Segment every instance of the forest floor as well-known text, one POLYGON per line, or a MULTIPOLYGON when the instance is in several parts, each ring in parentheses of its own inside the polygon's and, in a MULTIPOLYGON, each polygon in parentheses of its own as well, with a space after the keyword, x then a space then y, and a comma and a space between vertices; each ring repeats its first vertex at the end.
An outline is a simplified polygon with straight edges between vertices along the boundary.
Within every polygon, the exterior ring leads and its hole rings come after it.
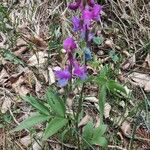
MULTIPOLYGON (((63 66, 65 62, 65 55, 62 46, 63 40, 69 35, 73 35, 78 41, 78 37, 71 30, 71 24, 69 20, 74 13, 67 9, 65 1, 56 0, 51 2, 39 0, 34 1, 30 0, 14 1, 6 1, 1 0, 0 5, 0 142, 0 150, 20 150, 61 149, 61 145, 63 144, 66 149, 73 149, 73 143, 68 140, 67 143, 62 143, 56 137, 51 138, 45 145, 41 146, 38 141, 41 134, 41 125, 36 126, 36 131, 28 132, 25 130, 18 132, 10 133, 9 131, 17 126, 23 120, 34 112, 33 108, 27 103, 20 98, 29 94, 41 98, 49 86, 56 86, 57 82, 55 78, 53 68, 57 66, 63 66)), ((92 45, 93 61, 88 63, 88 74, 97 74, 107 63, 111 68, 111 78, 123 85, 128 93, 126 96, 108 93, 104 111, 104 120, 108 127, 106 137, 108 140, 108 150, 114 149, 127 150, 150 150, 150 4, 149 0, 105 0, 100 4, 104 5, 101 19, 101 23, 94 27, 96 34, 100 36, 102 40, 100 45, 92 45)), ((98 100, 97 93, 97 86, 92 84, 85 87, 85 99, 84 103, 87 108, 84 116, 87 120, 91 117, 97 119, 97 104, 98 100)), ((59 94, 63 93, 63 88, 58 88, 59 94)))

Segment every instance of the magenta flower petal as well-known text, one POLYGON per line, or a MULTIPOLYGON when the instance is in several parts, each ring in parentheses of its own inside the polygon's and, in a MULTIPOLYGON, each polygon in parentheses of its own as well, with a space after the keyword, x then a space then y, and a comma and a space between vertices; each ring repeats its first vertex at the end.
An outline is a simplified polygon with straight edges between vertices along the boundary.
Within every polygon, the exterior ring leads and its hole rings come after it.
POLYGON ((55 70, 55 75, 58 80, 58 85, 61 87, 65 87, 63 86, 67 85, 68 82, 71 77, 71 76, 70 72, 66 69, 62 70, 63 69, 56 71, 55 70))
POLYGON ((83 10, 82 14, 83 24, 84 22, 83 27, 84 25, 83 29, 86 25, 87 28, 89 28, 91 20, 92 20, 93 16, 92 11, 90 11, 90 10, 86 8, 87 9, 83 10))
POLYGON ((75 16, 75 17, 72 18, 73 28, 73 29, 75 32, 80 30, 81 28, 80 19, 79 18, 75 16))
POLYGON ((58 79, 62 79, 62 78, 66 79, 70 79, 71 77, 71 76, 70 72, 66 69, 64 70, 55 71, 55 74, 58 79))
POLYGON ((74 69, 74 72, 73 72, 75 76, 79 77, 81 80, 85 80, 87 77, 86 72, 86 68, 87 67, 83 66, 76 65, 74 69))
POLYGON ((68 37, 65 41, 64 39, 63 45, 64 49, 68 52, 70 52, 75 51, 73 50, 77 48, 77 46, 74 40, 72 39, 74 38, 68 37))
POLYGON ((78 1, 71 3, 68 5, 68 8, 72 10, 77 10, 79 8, 81 1, 82 0, 78 0, 78 1))
POLYGON ((83 20, 91 20, 93 16, 92 17, 92 12, 88 9, 84 9, 86 10, 83 10, 82 16, 83 20))
POLYGON ((87 0, 88 5, 92 7, 96 4, 95 3, 94 0, 87 0))
POLYGON ((92 18, 95 20, 99 20, 102 9, 102 6, 97 4, 95 4, 92 11, 92 18))

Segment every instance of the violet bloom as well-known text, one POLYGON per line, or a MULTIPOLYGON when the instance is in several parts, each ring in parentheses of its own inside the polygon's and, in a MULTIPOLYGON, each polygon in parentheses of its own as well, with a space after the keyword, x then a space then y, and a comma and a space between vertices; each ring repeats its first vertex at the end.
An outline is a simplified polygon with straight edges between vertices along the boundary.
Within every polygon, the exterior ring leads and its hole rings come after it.
POLYGON ((73 52, 74 50, 75 48, 76 50, 77 46, 74 40, 72 39, 74 38, 69 37, 68 38, 64 40, 63 45, 64 49, 68 52, 73 52))
POLYGON ((70 3, 68 6, 69 9, 73 10, 77 10, 79 7, 81 3, 81 0, 76 0, 76 2, 70 3))
POLYGON ((83 10, 82 14, 82 18, 84 22, 84 26, 88 26, 86 27, 89 28, 90 24, 91 19, 92 21, 93 15, 91 10, 90 12, 90 10, 86 8, 87 9, 83 10))
POLYGON ((98 21, 100 19, 100 15, 102 10, 102 6, 101 5, 95 4, 92 10, 92 19, 98 21))
POLYGON ((88 5, 92 7, 93 7, 95 3, 94 0, 87 0, 88 5))
POLYGON ((74 31, 76 32, 80 30, 81 29, 81 25, 80 20, 79 18, 75 16, 75 17, 72 18, 73 28, 74 31))
POLYGON ((62 87, 66 86, 71 77, 71 73, 67 70, 69 69, 63 69, 65 70, 60 69, 62 70, 55 71, 56 78, 58 79, 58 84, 61 88, 62 87))
POLYGON ((85 80, 87 78, 86 71, 86 67, 85 66, 81 66, 78 64, 76 64, 74 68, 73 74, 81 79, 81 80, 85 80))

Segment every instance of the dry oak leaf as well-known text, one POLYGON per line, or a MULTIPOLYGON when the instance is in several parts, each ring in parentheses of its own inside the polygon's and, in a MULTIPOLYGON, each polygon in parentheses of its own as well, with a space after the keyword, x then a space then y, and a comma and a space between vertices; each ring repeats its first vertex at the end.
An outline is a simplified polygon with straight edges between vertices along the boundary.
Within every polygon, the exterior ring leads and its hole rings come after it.
POLYGON ((7 109, 8 111, 11 106, 11 98, 10 97, 6 97, 5 96, 4 101, 2 105, 1 110, 2 113, 6 113, 7 111, 7 109))
POLYGON ((110 117, 110 114, 109 116, 111 109, 111 105, 109 103, 105 103, 104 110, 104 115, 105 119, 110 117))
POLYGON ((35 67, 42 66, 40 67, 44 66, 45 62, 46 63, 48 55, 46 52, 40 51, 38 52, 31 57, 28 61, 28 65, 31 66, 37 66, 35 67))
POLYGON ((88 115, 90 114, 86 114, 81 120, 78 125, 78 127, 84 126, 85 125, 91 120, 91 116, 88 115))
POLYGON ((150 75, 142 73, 134 72, 133 73, 129 75, 129 81, 133 84, 137 86, 141 86, 140 87, 144 88, 144 89, 146 92, 150 92, 150 75))
POLYGON ((0 85, 4 85, 4 84, 7 80, 9 77, 9 75, 5 69, 1 69, 3 70, 0 72, 0 85))
POLYGON ((20 76, 17 81, 12 84, 12 88, 14 89, 16 93, 22 96, 25 96, 30 92, 23 84, 25 80, 22 76, 20 76))
POLYGON ((121 126, 121 129, 124 135, 127 136, 131 134, 131 126, 129 122, 128 121, 124 121, 121 126))

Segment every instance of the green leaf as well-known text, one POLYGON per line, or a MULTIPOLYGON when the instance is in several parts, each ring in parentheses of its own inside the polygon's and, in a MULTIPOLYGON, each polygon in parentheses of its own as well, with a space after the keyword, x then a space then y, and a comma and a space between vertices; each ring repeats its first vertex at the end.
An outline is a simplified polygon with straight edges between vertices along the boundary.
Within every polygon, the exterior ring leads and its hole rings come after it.
POLYGON ((91 144, 94 144, 99 145, 103 148, 105 149, 106 148, 108 143, 106 139, 107 138, 101 137, 96 137, 98 138, 93 138, 91 142, 91 144))
POLYGON ((13 130, 12 131, 12 132, 21 130, 26 128, 27 129, 35 125, 43 122, 49 119, 51 117, 46 115, 41 114, 37 114, 34 116, 32 116, 28 118, 22 122, 21 122, 19 126, 18 126, 13 130))
POLYGON ((49 122, 44 132, 43 139, 44 140, 45 140, 51 136, 56 133, 63 127, 67 124, 68 120, 65 118, 59 117, 55 117, 54 119, 49 122))
POLYGON ((101 87, 100 91, 99 100, 99 105, 100 117, 102 123, 103 121, 104 107, 106 99, 106 89, 107 91, 106 86, 105 84, 101 87))
POLYGON ((90 122, 84 127, 83 136, 86 140, 87 141, 89 142, 91 140, 93 132, 93 124, 94 123, 90 122))
POLYGON ((53 111, 57 114, 64 117, 65 115, 65 106, 62 99, 55 93, 57 92, 55 92, 51 89, 49 89, 46 94, 47 98, 47 101, 53 111))
POLYGON ((44 114, 49 115, 50 113, 49 109, 43 104, 37 100, 37 99, 32 96, 25 96, 27 97, 22 97, 24 100, 28 102, 35 108, 40 112, 44 114))
POLYGON ((94 127, 93 135, 94 133, 93 138, 96 138, 101 136, 106 132, 107 126, 103 124, 102 123, 99 127, 95 128, 94 127))
POLYGON ((107 86, 110 91, 115 92, 121 92, 125 94, 127 94, 125 88, 121 85, 113 80, 109 80, 107 83, 107 86))
POLYGON ((102 36, 100 37, 96 36, 98 37, 95 37, 93 38, 93 42, 98 45, 102 44, 102 43, 104 40, 102 36))

